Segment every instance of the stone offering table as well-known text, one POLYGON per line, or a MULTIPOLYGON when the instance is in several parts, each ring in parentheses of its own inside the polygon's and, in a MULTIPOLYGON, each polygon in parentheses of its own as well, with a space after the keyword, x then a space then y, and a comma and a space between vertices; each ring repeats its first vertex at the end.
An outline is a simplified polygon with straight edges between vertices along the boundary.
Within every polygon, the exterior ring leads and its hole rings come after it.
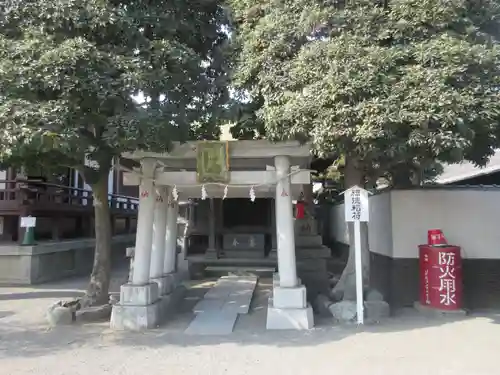
POLYGON ((223 236, 223 253, 225 258, 265 258, 265 234, 227 234, 223 236))

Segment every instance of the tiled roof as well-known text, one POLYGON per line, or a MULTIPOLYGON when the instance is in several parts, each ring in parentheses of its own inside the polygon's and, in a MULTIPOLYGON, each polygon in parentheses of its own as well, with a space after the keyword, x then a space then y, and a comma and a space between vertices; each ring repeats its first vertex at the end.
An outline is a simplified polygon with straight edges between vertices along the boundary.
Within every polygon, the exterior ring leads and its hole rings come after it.
POLYGON ((436 178, 436 184, 446 184, 453 183, 484 175, 486 175, 500 171, 500 149, 490 158, 490 160, 485 167, 478 167, 469 162, 464 162, 457 164, 444 165, 444 170, 442 174, 436 178))

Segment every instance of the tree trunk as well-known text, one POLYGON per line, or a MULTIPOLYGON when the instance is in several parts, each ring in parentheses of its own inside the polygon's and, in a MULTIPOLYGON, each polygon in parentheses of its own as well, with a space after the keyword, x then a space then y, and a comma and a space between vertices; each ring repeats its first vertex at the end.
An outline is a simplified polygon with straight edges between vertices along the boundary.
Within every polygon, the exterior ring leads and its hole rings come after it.
MULTIPOLYGON (((343 299, 346 300, 356 300, 356 284, 355 261, 354 230, 354 223, 348 223, 349 239, 349 254, 347 263, 338 282, 332 290, 332 296, 337 300, 343 299)), ((346 164, 344 169, 345 187, 347 189, 356 185, 364 187, 364 172, 360 169, 356 160, 351 158, 346 157, 346 164)), ((360 226, 361 228, 361 244, 363 281, 364 289, 368 288, 369 284, 369 266, 370 262, 368 238, 368 224, 363 222, 360 226)))
POLYGON ((94 262, 89 284, 84 299, 83 305, 88 306, 101 305, 109 303, 109 288, 111 273, 111 222, 109 205, 108 200, 108 174, 101 171, 98 180, 91 184, 94 200, 95 226, 95 238, 96 236, 94 262))
POLYGON ((407 188, 413 186, 412 179, 412 169, 410 165, 404 164, 400 164, 395 167, 391 173, 392 175, 392 184, 394 188, 407 188))

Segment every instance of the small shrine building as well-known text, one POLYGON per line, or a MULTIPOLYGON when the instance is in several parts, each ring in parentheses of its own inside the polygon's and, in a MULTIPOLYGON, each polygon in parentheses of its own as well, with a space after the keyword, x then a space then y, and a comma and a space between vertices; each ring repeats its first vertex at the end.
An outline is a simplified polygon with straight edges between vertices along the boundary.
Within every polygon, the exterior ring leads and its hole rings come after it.
MULTIPOLYGON (((321 245, 321 237, 317 235, 314 220, 298 227, 294 217, 292 201, 298 199, 306 186, 310 185, 310 146, 293 141, 274 143, 265 140, 249 141, 205 141, 176 144, 168 154, 140 151, 123 156, 139 163, 141 167, 125 174, 124 185, 139 185, 139 205, 133 267, 129 282, 121 286, 119 303, 112 308, 111 328, 136 330, 155 327, 169 315, 175 302, 177 287, 185 276, 178 267, 180 256, 184 262, 201 256, 207 259, 265 259, 276 262, 278 271, 273 279, 273 294, 269 301, 267 320, 267 329, 309 329, 314 325, 312 309, 306 298, 306 288, 297 274, 297 257, 312 260, 322 260, 329 255, 329 249, 321 245), (193 203, 189 206, 186 250, 178 255, 177 250, 179 202, 188 200, 193 203)), ((311 273, 317 277, 318 272, 313 269, 311 273)))

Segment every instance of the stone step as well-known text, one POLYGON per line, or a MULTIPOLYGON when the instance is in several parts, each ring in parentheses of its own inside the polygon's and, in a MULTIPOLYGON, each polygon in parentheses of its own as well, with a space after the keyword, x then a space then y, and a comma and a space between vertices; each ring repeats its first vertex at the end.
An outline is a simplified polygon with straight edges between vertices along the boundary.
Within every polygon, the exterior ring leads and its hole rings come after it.
POLYGON ((331 256, 331 249, 323 245, 320 245, 322 246, 303 248, 296 248, 296 256, 298 259, 313 258, 330 258, 331 256))
POLYGON ((308 218, 310 219, 299 219, 294 221, 294 225, 295 233, 299 235, 316 235, 317 233, 317 223, 315 219, 308 218))
POLYGON ((265 252, 264 250, 246 249, 237 249, 235 250, 223 250, 222 249, 220 258, 237 258, 254 259, 264 258, 265 256, 265 252))
POLYGON ((264 267, 246 266, 248 267, 240 266, 207 266, 205 269, 205 277, 221 277, 229 275, 252 275, 260 277, 270 278, 275 272, 275 267, 264 267))
POLYGON ((319 235, 310 235, 306 236, 296 236, 295 241, 295 245, 302 248, 303 247, 307 248, 308 247, 316 247, 321 246, 323 245, 322 241, 322 237, 319 235))
MULTIPOLYGON (((321 258, 331 258, 331 249, 323 245, 314 247, 308 247, 304 248, 296 247, 296 259, 321 258)), ((271 259, 277 259, 277 251, 271 251, 268 258, 271 259)))

